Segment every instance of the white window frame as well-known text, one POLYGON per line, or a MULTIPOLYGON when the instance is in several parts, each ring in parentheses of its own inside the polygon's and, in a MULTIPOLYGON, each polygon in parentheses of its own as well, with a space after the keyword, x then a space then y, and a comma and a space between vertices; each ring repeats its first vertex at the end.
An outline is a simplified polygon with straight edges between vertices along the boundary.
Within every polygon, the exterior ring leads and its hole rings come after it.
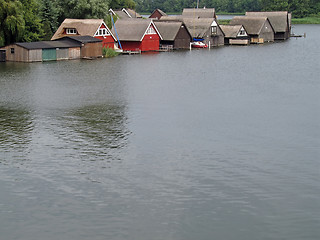
POLYGON ((99 28, 96 33, 95 36, 109 36, 110 35, 109 31, 105 28, 99 28))
POLYGON ((66 30, 66 34, 74 35, 77 34, 77 30, 74 28, 67 28, 66 30))
POLYGON ((150 35, 157 34, 154 28, 150 25, 146 32, 146 35, 150 35))

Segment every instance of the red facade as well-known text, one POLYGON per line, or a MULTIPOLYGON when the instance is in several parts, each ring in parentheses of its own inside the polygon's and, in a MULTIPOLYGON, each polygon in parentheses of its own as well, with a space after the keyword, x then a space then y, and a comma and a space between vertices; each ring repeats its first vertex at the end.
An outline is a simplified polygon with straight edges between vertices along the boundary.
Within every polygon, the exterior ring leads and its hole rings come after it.
POLYGON ((111 48, 114 49, 114 46, 115 40, 112 36, 109 29, 106 27, 104 23, 102 23, 97 32, 94 37, 98 39, 102 40, 102 46, 107 48, 111 48))
POLYGON ((103 46, 103 47, 114 48, 114 45, 115 41, 111 35, 106 35, 108 36, 95 36, 95 38, 102 40, 103 46))
MULTIPOLYGON (((142 52, 151 51, 157 51, 159 50, 160 42, 160 37, 157 32, 153 31, 155 32, 150 34, 145 34, 142 40, 143 41, 121 41, 121 44, 124 51, 134 51, 141 50, 142 52)), ((155 29, 152 26, 153 30, 155 29)))

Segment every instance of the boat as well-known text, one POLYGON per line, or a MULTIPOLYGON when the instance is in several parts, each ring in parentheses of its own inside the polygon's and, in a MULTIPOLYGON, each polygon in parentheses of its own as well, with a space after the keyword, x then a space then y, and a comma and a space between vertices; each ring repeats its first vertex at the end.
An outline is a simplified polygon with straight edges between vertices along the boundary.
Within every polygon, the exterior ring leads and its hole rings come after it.
POLYGON ((207 44, 203 44, 205 43, 198 41, 194 41, 196 42, 191 42, 191 47, 196 48, 207 48, 208 47, 207 44))

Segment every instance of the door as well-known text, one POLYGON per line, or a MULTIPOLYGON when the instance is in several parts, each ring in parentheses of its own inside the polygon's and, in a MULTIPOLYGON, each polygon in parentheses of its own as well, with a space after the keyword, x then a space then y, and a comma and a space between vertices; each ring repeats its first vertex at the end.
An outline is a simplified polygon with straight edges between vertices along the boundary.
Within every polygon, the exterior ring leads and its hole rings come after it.
POLYGON ((42 52, 42 61, 53 61, 57 59, 56 56, 56 49, 43 49, 42 52))
POLYGON ((6 60, 6 50, 0 50, 0 62, 5 62, 6 60))

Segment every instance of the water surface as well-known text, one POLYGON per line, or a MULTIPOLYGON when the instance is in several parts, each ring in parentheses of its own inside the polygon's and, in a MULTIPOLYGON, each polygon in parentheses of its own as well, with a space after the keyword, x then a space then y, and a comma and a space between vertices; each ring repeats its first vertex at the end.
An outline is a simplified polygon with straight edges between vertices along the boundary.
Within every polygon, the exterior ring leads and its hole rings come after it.
POLYGON ((0 227, 1 239, 33 240, 38 239, 54 240, 59 239, 166 240, 253 239, 320 239, 320 217, 319 153, 320 140, 319 49, 317 45, 320 35, 320 26, 302 25, 293 28, 296 34, 307 32, 307 38, 300 38, 272 44, 245 46, 228 46, 212 49, 118 57, 93 61, 68 61, 28 64, 0 63, 0 227))

